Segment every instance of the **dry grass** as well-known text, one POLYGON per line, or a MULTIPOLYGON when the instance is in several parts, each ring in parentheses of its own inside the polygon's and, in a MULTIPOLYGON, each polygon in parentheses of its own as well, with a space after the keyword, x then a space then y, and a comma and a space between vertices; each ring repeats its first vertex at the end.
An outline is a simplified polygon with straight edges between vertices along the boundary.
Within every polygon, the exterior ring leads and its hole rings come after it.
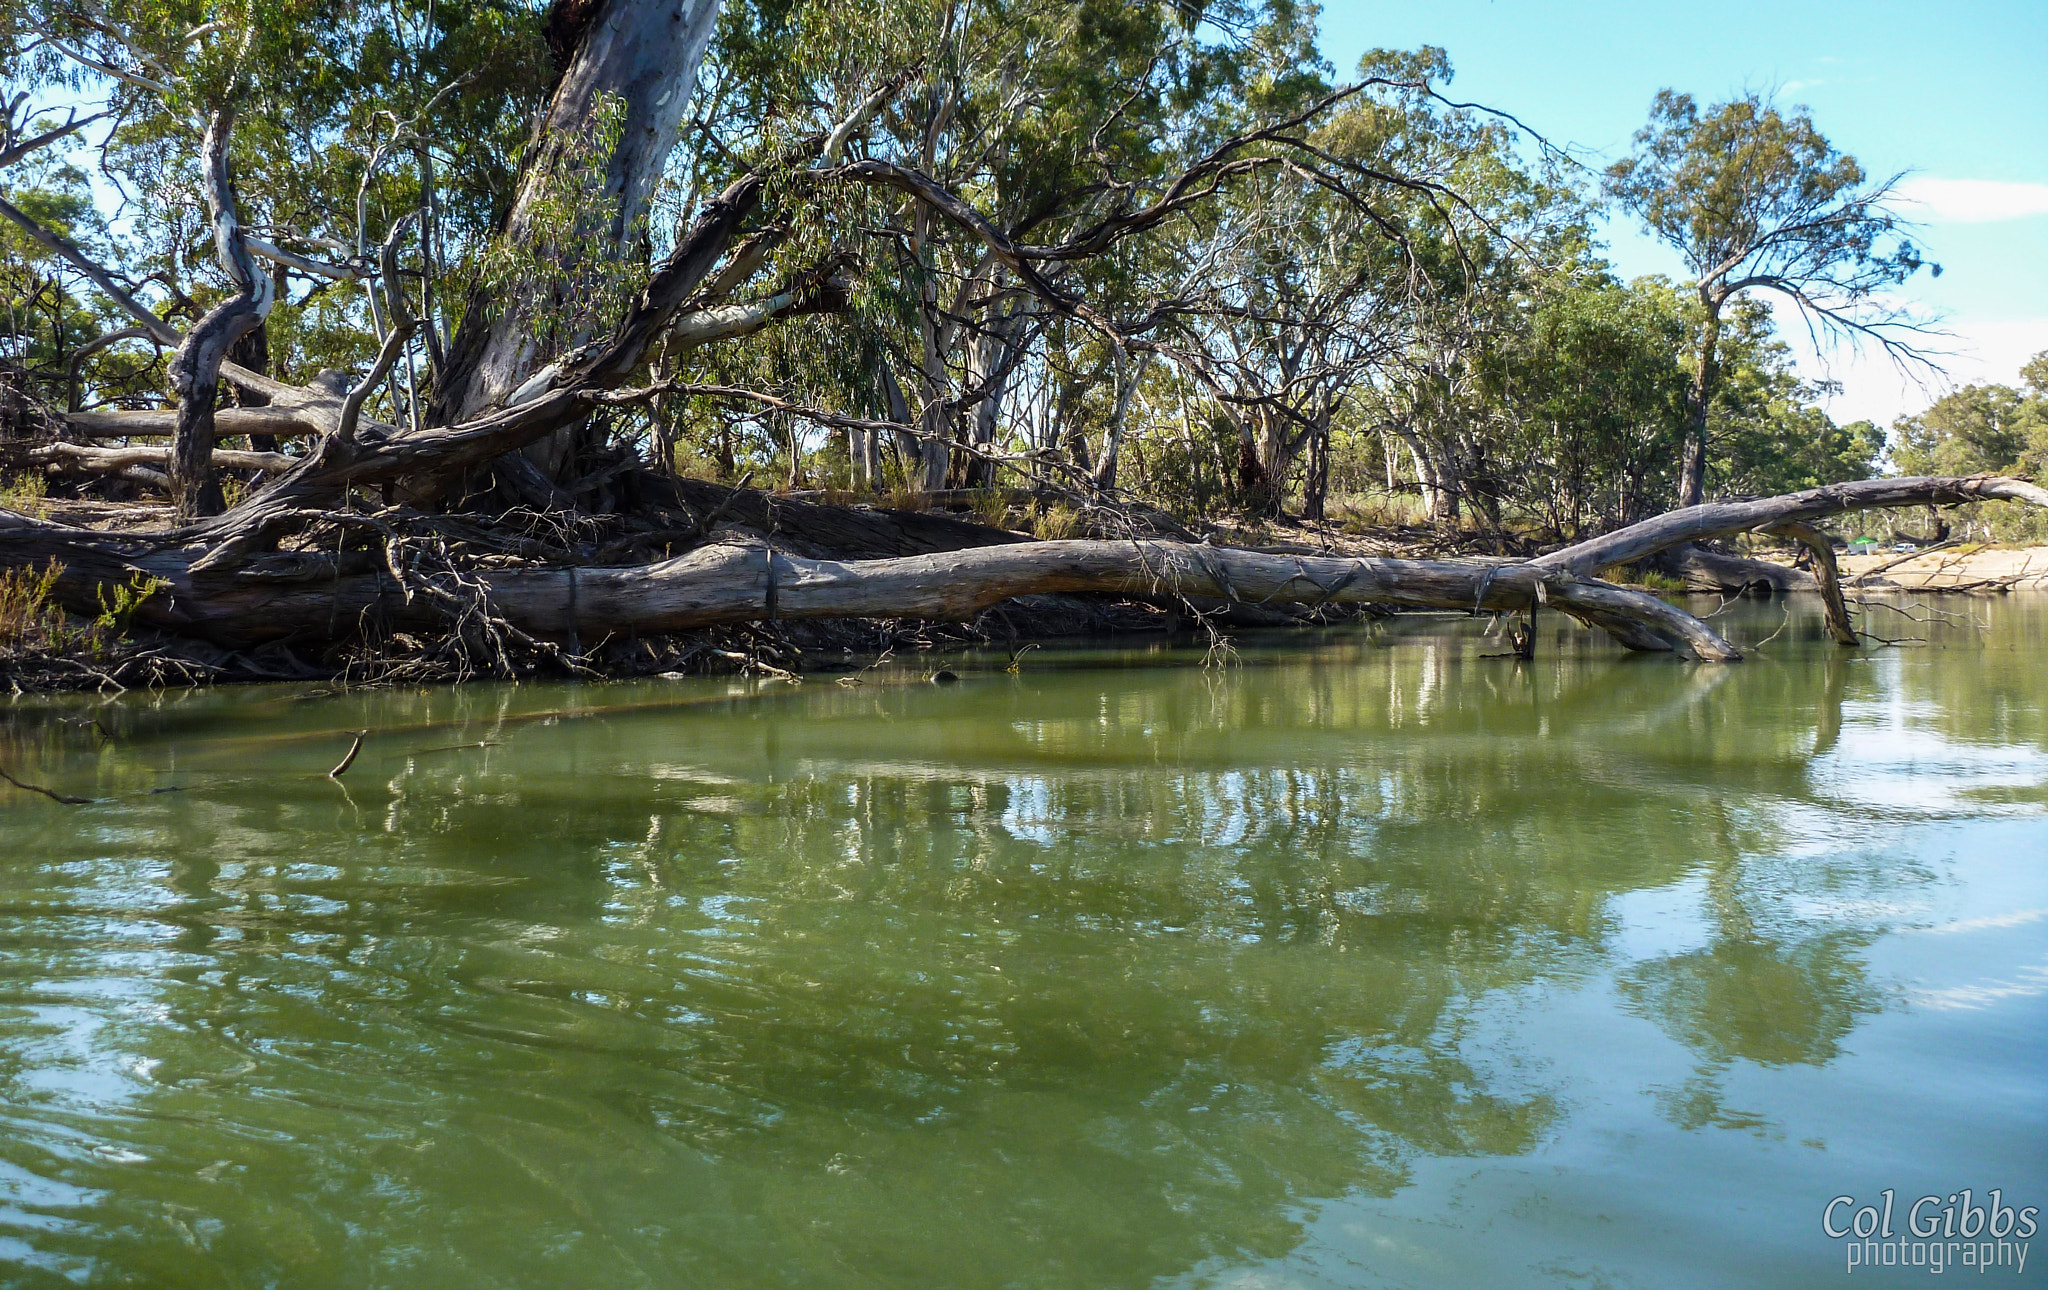
POLYGON ((1659 592, 1682 592, 1686 590, 1686 582, 1681 578, 1655 570, 1647 570, 1625 565, 1617 565, 1604 568, 1596 575, 1603 580, 1659 592))
POLYGON ((1328 520, 1347 533, 1360 534, 1382 529, 1406 527, 1428 522, 1426 509, 1419 498, 1408 496, 1351 496, 1330 499, 1326 504, 1328 520))
POLYGON ((981 524, 995 528, 1007 528, 1010 508, 1004 496, 998 492, 991 492, 976 500, 972 508, 973 515, 981 524))
POLYGON ((1033 530, 1036 536, 1046 541, 1073 538, 1080 531, 1080 516, 1076 508, 1060 502, 1048 508, 1034 519, 1033 530))

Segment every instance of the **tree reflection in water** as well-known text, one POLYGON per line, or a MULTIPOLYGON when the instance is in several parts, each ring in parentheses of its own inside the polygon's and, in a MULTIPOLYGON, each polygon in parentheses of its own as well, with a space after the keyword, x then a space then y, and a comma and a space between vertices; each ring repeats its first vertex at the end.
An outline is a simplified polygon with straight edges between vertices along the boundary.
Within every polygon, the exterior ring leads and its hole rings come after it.
POLYGON ((1721 1077, 1737 1063, 1824 1065, 1881 997, 1859 958, 1883 921, 1801 920, 1794 896, 1852 888, 1866 896, 1934 879, 1829 842, 1853 815, 1830 779, 1847 719, 1906 694, 1933 739, 1975 740, 1988 707, 2000 741, 2040 745, 2038 682, 1998 664, 1910 667, 1895 678, 1786 636, 1792 659, 1693 669, 1552 638, 1533 665, 1476 658, 1490 647, 1435 621, 1208 674, 1182 667, 1042 671, 946 688, 881 684, 726 698, 722 687, 384 694, 306 702, 248 693, 101 708, 118 737, 85 739, 69 705, 17 707, 4 736, 10 763, 114 799, 77 810, 9 808, 6 876, 0 1078, 8 1107, 4 1238, 33 1275, 215 1284, 1141 1284, 1209 1262, 1284 1255, 1319 1198, 1395 1192, 1420 1158, 1521 1156, 1557 1132, 1572 1092, 1496 1051, 1479 1012, 1530 991, 1572 990, 1617 970, 1620 1000, 1692 1051, 1699 1073, 1662 1103, 1681 1126, 1768 1127, 1768 1115, 1724 1107, 1721 1077), (1691 882, 1702 888, 1698 947, 1623 966, 1612 955, 1617 896, 1691 882), (342 786, 324 780, 338 729, 383 729, 342 786))

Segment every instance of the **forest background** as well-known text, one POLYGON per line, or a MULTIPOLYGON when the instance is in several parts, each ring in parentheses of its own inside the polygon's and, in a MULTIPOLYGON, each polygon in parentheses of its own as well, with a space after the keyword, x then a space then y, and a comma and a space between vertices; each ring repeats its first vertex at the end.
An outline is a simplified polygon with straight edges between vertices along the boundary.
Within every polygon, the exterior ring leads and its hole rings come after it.
MULTIPOLYGON (((1778 329, 1785 317, 1925 373, 1939 337, 1890 291, 1925 265, 1892 176, 1868 175, 1799 108, 1759 91, 1713 105, 1662 95, 1628 160, 1593 169, 1497 106, 1459 102, 1442 49, 1373 50, 1344 78, 1319 53, 1316 8, 1296 4, 751 0, 723 5, 660 173, 623 205, 609 189, 628 112, 601 104, 578 141, 536 154, 545 109, 596 7, 433 0, 256 0, 233 11, 159 0, 112 15, 70 2, 22 5, 2 21, 10 146, 91 119, 0 172, 0 195, 29 221, 0 225, 0 432, 33 443, 39 424, 86 412, 174 409, 173 351, 29 226, 67 238, 165 319, 189 325, 248 287, 223 264, 205 182, 209 105, 235 103, 228 169, 274 304, 234 345, 233 361, 294 386, 363 384, 361 415, 413 428, 484 407, 487 381, 465 367, 488 300, 523 299, 528 370, 616 328, 649 269, 740 175, 776 172, 726 293, 765 281, 771 301, 742 346, 663 342, 650 372, 672 391, 603 410, 527 455, 570 495, 620 460, 787 490, 920 502, 977 489, 987 518, 1055 537, 1074 530, 1071 507, 1015 507, 1023 488, 1141 502, 1180 518, 1298 516, 1361 528, 1407 523, 1565 542, 1705 498, 1772 494, 1876 474, 2038 470, 2048 458, 2048 360, 2027 365, 2017 386, 1966 386, 1892 426, 1833 422, 1778 329), (850 159, 915 167, 1017 240, 1042 233, 1076 250, 1038 262, 1034 284, 966 230, 888 186, 806 184, 793 158, 825 136, 850 159), (1689 257, 1692 279, 1620 278, 1603 255, 1600 222, 1617 207, 1689 257), (1124 237, 1134 199, 1277 121, 1287 136, 1234 154, 1261 163, 1200 181, 1183 206, 1124 237), (397 270, 375 285, 380 248, 397 270)), ((20 471, 9 492, 146 496, 178 482, 170 471, 20 471)), ((291 461, 304 441, 229 436, 221 447, 291 461)), ((265 478, 229 464, 215 510, 265 478)), ((1984 536, 2030 539, 2039 520, 2013 515, 1984 536)), ((221 407, 261 404, 224 384, 221 407)))

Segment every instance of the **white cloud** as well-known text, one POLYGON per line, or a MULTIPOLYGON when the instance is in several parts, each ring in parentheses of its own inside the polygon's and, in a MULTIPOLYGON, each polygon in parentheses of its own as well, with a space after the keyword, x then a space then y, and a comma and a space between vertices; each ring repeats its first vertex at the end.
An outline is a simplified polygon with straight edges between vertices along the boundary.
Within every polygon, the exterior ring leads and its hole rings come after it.
POLYGON ((2048 184, 1918 176, 1902 181, 1898 191, 1909 215, 1935 223, 1986 223, 2048 215, 2048 184))
POLYGON ((1872 344, 1853 351, 1845 346, 1831 347, 1827 353, 1815 353, 1801 323, 1787 311, 1778 311, 1781 335, 1792 347, 1802 375, 1839 381, 1843 391, 1821 402, 1838 424, 1866 418, 1884 426, 1900 415, 1917 414, 1943 395, 1970 384, 2018 384, 2018 369, 2034 355, 2048 350, 2048 316, 1968 323, 1952 319, 1942 326, 1947 335, 1926 340, 1929 350, 1938 350, 1943 373, 1902 372, 1872 344))

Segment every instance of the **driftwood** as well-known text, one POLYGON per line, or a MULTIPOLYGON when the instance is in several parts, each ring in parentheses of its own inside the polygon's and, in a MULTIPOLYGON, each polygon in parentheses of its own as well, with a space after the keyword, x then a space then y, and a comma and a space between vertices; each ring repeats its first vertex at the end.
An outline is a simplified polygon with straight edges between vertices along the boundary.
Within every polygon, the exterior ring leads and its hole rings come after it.
POLYGON ((1959 477, 1906 477, 1854 481, 1773 497, 1703 505, 1677 510, 1539 558, 1536 564, 1562 566, 1584 573, 1612 565, 1636 562, 1676 545, 1798 522, 1809 523, 1843 512, 1931 505, 1957 505, 1992 500, 2010 500, 2048 508, 2048 492, 2024 478, 1995 475, 1959 477))
MULTIPOLYGON (((138 622, 236 648, 275 640, 340 639, 369 630, 444 631, 460 614, 480 609, 519 633, 567 641, 679 632, 735 623, 822 618, 915 618, 962 621, 1005 599, 1047 592, 1094 592, 1146 597, 1198 597, 1236 604, 1378 604, 1511 613, 1546 603, 1643 651, 1681 649, 1703 660, 1736 661, 1742 655, 1700 619, 1654 596, 1597 579, 1595 570, 1646 558, 1675 545, 1754 529, 1796 536, 1815 519, 1867 507, 2007 499, 2048 506, 2048 492, 2018 479, 1981 476, 1860 481, 1781 497, 1690 508, 1526 561, 1420 560, 1273 554, 1162 540, 1021 541, 995 534, 995 544, 870 560, 809 559, 755 543, 720 542, 652 564, 403 573, 388 550, 251 553, 224 560, 221 547, 203 539, 115 535, 0 512, 0 569, 61 564, 56 591, 66 604, 90 612, 108 586, 154 580, 160 587, 137 611, 138 622)), ((1848 626, 1845 608, 1830 608, 1830 629, 1848 626)), ((748 500, 762 507, 800 507, 756 495, 748 500)), ((882 513, 870 513, 875 523, 905 524, 882 513)))
POLYGON ((1660 553, 1653 562, 1657 570, 1679 578, 1687 592, 1709 594, 1744 594, 1760 592, 1773 595, 1815 592, 1819 587, 1814 577, 1801 569, 1712 550, 1693 542, 1660 553))
MULTIPOLYGON (((76 412, 65 415, 65 432, 75 439, 98 439, 167 436, 175 433, 178 415, 174 408, 158 410, 76 412)), ((247 434, 277 437, 301 437, 323 433, 323 427, 288 407, 221 408, 214 413, 214 434, 217 439, 247 434)))

